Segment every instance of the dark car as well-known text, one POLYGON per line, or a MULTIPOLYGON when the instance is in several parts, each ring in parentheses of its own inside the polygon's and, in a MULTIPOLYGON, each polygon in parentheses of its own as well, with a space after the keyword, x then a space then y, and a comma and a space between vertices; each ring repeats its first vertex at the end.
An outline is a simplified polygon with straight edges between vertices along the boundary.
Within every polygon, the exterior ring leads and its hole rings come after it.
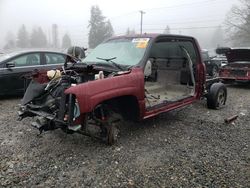
POLYGON ((220 53, 224 53, 225 54, 227 58, 228 64, 224 66, 220 69, 219 75, 224 82, 250 82, 250 48, 222 48, 217 50, 219 54, 220 53))
POLYGON ((205 97, 207 98, 207 104, 208 108, 217 109, 225 105, 227 96, 227 91, 225 86, 216 79, 205 80, 205 67, 201 58, 199 46, 196 40, 192 37, 177 35, 149 34, 143 35, 135 35, 114 37, 106 41, 99 45, 83 60, 83 64, 75 64, 60 72, 61 76, 57 79, 44 79, 47 74, 41 73, 32 80, 21 102, 19 113, 20 119, 30 116, 34 117, 32 125, 40 130, 41 132, 60 128, 67 133, 79 133, 98 138, 110 144, 116 141, 119 130, 119 121, 136 121, 153 117, 161 113, 181 108, 205 97))
POLYGON ((228 64, 227 59, 225 55, 219 55, 212 57, 211 61, 216 64, 217 64, 219 68, 224 66, 228 64))
POLYGON ((215 57, 210 57, 208 51, 206 50, 202 50, 202 57, 204 64, 205 62, 206 67, 206 71, 209 76, 214 77, 218 77, 219 71, 219 69, 221 65, 221 61, 217 61, 217 60, 213 58, 215 57))
POLYGON ((49 70, 57 68, 61 68, 66 62, 78 61, 71 56, 64 53, 54 51, 44 50, 24 50, 26 51, 21 51, 9 53, 0 56, 0 95, 16 95, 23 94, 25 89, 25 85, 27 84, 23 78, 24 75, 31 72, 35 70, 49 70))
POLYGON ((76 46, 72 46, 68 48, 66 53, 71 55, 80 59, 84 59, 86 56, 85 52, 87 49, 87 48, 76 46))

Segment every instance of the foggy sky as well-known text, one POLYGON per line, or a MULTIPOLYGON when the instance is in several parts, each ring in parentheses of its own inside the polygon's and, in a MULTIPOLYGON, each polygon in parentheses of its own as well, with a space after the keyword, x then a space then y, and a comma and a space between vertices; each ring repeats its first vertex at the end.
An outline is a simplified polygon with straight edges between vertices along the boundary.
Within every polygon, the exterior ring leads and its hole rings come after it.
POLYGON ((201 44, 206 46, 217 26, 222 25, 225 19, 225 16, 233 4, 237 4, 239 0, 153 0, 155 1, 131 0, 122 1, 116 0, 0 0, 0 48, 4 46, 7 32, 10 31, 15 35, 22 24, 25 24, 30 34, 33 27, 40 26, 47 35, 47 39, 51 40, 51 25, 55 23, 58 24, 59 38, 66 33, 70 35, 73 45, 78 45, 87 47, 88 37, 88 22, 90 18, 90 9, 92 5, 98 5, 105 17, 110 20, 116 35, 124 34, 128 27, 138 32, 140 31, 140 18, 139 9, 146 12, 143 16, 143 32, 163 32, 166 25, 170 26, 171 33, 189 35, 193 35, 199 39, 201 44))

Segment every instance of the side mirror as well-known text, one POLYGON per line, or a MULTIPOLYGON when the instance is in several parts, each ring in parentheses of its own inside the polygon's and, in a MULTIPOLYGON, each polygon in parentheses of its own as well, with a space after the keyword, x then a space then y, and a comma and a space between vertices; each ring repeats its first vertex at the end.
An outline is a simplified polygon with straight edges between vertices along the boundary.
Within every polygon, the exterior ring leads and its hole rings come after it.
POLYGON ((144 76, 147 77, 151 75, 152 73, 152 64, 150 60, 149 59, 146 63, 144 70, 144 76))
POLYGON ((15 67, 15 63, 13 62, 8 62, 7 64, 6 62, 6 67, 10 69, 11 68, 15 67))

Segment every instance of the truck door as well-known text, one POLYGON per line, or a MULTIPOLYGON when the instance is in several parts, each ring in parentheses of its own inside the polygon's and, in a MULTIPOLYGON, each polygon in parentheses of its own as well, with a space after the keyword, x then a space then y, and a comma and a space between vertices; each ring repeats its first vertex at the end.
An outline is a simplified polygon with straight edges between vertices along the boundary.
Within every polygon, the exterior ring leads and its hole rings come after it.
POLYGON ((174 40, 170 38, 159 38, 152 46, 148 61, 151 65, 151 75, 148 75, 145 79, 145 86, 146 106, 149 110, 155 107, 173 105, 173 104, 185 99, 194 97, 195 93, 195 67, 197 64, 197 58, 194 45, 192 41, 184 39, 174 40))

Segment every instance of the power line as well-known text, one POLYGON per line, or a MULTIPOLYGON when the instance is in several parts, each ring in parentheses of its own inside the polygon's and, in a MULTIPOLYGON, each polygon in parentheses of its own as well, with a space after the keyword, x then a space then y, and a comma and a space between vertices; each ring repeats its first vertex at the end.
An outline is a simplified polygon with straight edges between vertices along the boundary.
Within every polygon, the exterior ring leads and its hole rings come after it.
MULTIPOLYGON (((192 26, 188 27, 170 27, 171 30, 176 30, 187 29, 185 30, 192 29, 206 29, 213 28, 217 28, 219 27, 224 28, 224 26, 222 25, 215 25, 211 26, 194 26, 190 27, 192 26)), ((144 30, 150 31, 153 30, 151 31, 158 30, 164 30, 165 28, 159 28, 153 27, 155 28, 145 28, 144 30)), ((115 30, 119 32, 119 31, 127 29, 124 27, 120 28, 116 28, 115 30)), ((138 26, 134 28, 140 29, 138 27, 138 26)), ((163 26, 165 27, 165 25, 163 26)))
MULTIPOLYGON (((175 28, 171 28, 171 30, 179 30, 194 29, 207 29, 212 28, 210 29, 215 28, 219 28, 219 27, 223 28, 223 26, 219 25, 215 26, 208 26, 194 27, 183 27, 175 28)), ((163 30, 165 29, 161 28, 156 29, 158 28, 155 28, 151 29, 146 29, 150 31, 150 30, 154 31, 155 30, 163 30)))
MULTIPOLYGON (((228 0, 205 0, 203 1, 196 2, 190 3, 185 3, 177 5, 167 6, 162 7, 148 8, 144 9, 146 12, 146 10, 148 11, 162 9, 170 9, 174 8, 183 7, 194 5, 197 5, 207 3, 214 3, 212 2, 219 3, 217 2, 221 3, 218 1, 224 2, 222 1, 228 2, 228 0)), ((109 19, 111 20, 116 19, 120 17, 126 16, 137 13, 137 11, 133 11, 131 12, 130 12, 120 15, 108 18, 109 19)))
POLYGON ((156 23, 150 24, 143 24, 146 25, 150 25, 148 26, 153 25, 157 25, 168 24, 168 25, 171 24, 182 24, 197 23, 212 22, 219 22, 220 21, 221 23, 221 20, 217 19, 218 20, 204 20, 190 21, 175 22, 166 22, 168 21, 164 22, 157 22, 157 24, 156 23))
POLYGON ((163 7, 159 7, 144 9, 145 10, 151 10, 164 9, 168 9, 182 7, 194 5, 197 5, 207 3, 215 2, 217 3, 219 1, 227 1, 228 3, 228 0, 216 0, 218 1, 214 0, 206 0, 204 1, 195 2, 191 3, 187 3, 176 5, 163 7))

